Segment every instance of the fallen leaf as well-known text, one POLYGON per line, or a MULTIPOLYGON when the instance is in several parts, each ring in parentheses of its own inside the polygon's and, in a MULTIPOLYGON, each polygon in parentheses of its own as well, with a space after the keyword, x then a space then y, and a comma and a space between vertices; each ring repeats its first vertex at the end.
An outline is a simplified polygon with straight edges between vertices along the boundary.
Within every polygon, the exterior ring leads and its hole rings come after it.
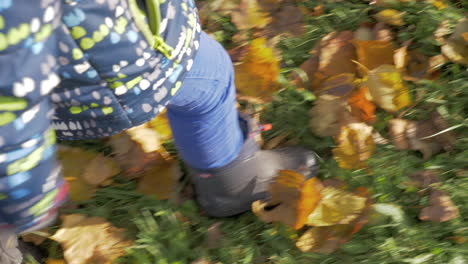
POLYGON ((459 217, 459 210, 451 200, 449 195, 442 191, 436 189, 432 189, 429 200, 429 206, 422 209, 419 215, 419 219, 426 221, 443 222, 451 220, 455 218, 459 217))
POLYGON ((435 40, 441 44, 441 45, 444 44, 446 36, 452 33, 451 29, 450 22, 449 20, 444 20, 434 32, 434 36, 435 40))
POLYGON ((447 8, 449 6, 445 3, 443 2, 445 1, 437 0, 433 0, 429 1, 431 2, 433 6, 440 10, 447 8))
POLYGON ((372 27, 366 24, 362 25, 354 32, 354 39, 358 40, 365 41, 375 40, 373 32, 372 27))
POLYGON ((252 205, 252 210, 259 219, 265 222, 280 222, 295 229, 299 229, 306 223, 307 217, 314 209, 321 197, 320 192, 322 185, 316 177, 307 179, 302 175, 294 171, 286 170, 280 170, 278 175, 270 185, 270 191, 271 198, 267 201, 255 201, 252 205))
POLYGON ((351 108, 351 114, 360 120, 367 123, 373 123, 376 119, 374 112, 375 112, 375 106, 368 98, 370 97, 368 89, 366 86, 361 86, 358 90, 354 92, 348 100, 348 102, 351 108))
POLYGON ((47 260, 46 258, 45 264, 66 264, 65 261, 66 260, 60 259, 52 259, 48 258, 47 260))
POLYGON ((333 32, 325 36, 320 42, 320 50, 318 71, 326 78, 344 73, 356 73, 356 65, 352 61, 356 59, 356 51, 352 42, 353 36, 353 32, 349 31, 342 32, 333 32))
POLYGON ((378 106, 389 112, 395 112, 409 105, 410 103, 409 91, 406 85, 403 81, 400 74, 394 66, 390 65, 382 65, 368 72, 368 80, 364 83, 368 88, 373 101, 378 106))
POLYGON ((421 188, 427 188, 431 185, 440 181, 439 180, 437 173, 431 170, 422 170, 412 173, 409 177, 416 183, 416 187, 421 188))
POLYGON ((268 14, 262 11, 257 1, 258 0, 240 0, 239 7, 231 12, 232 22, 236 25, 237 29, 242 30, 248 30, 254 28, 263 28, 270 23, 271 19, 268 14))
POLYGON ((94 194, 97 189, 97 186, 103 183, 120 172, 117 164, 110 158, 103 155, 104 154, 84 150, 79 148, 64 146, 59 146, 57 153, 57 157, 61 164, 62 165, 64 178, 69 183, 69 195, 71 200, 76 201, 82 201, 89 200, 94 194))
POLYGON ((313 211, 308 215, 306 224, 310 226, 329 226, 343 224, 349 224, 360 216, 366 206, 366 198, 359 196, 347 191, 329 186, 322 189, 320 193, 322 197, 320 201, 313 211))
POLYGON ((235 82, 237 90, 242 94, 255 97, 266 98, 271 97, 271 94, 276 91, 279 87, 277 82, 279 74, 279 60, 275 57, 271 48, 266 45, 266 38, 258 38, 253 40, 246 55, 240 64, 235 65, 235 82))
POLYGON ((413 121, 402 119, 393 119, 389 121, 389 129, 392 140, 398 149, 411 149, 420 151, 423 155, 424 159, 427 159, 433 155, 443 150, 450 151, 455 141, 455 135, 450 131, 445 131, 448 127, 443 118, 436 112, 434 112, 429 119, 421 121, 413 121))
POLYGON ((373 31, 374 39, 379 41, 390 42, 394 40, 395 38, 393 31, 384 23, 380 22, 379 22, 374 26, 373 31))
POLYGON ((23 241, 32 243, 37 246, 41 245, 51 234, 48 231, 48 229, 44 229, 42 230, 36 231, 33 233, 27 233, 21 234, 21 238, 23 241), (39 232, 42 234, 37 234, 39 232))
POLYGON ((293 83, 300 88, 311 89, 314 87, 318 87, 318 85, 324 78, 315 78, 318 70, 319 65, 320 57, 319 58, 320 49, 319 45, 317 45, 309 52, 310 56, 305 62, 300 65, 300 71, 293 71, 292 74, 293 83))
POLYGON ((263 34, 269 38, 280 35, 284 35, 286 36, 293 37, 302 35, 305 31, 305 26, 303 22, 302 13, 300 9, 295 5, 288 4, 281 6, 279 10, 277 10, 270 15, 272 19, 270 24, 265 29, 263 34), (290 14, 294 14, 293 16, 290 14))
POLYGON ((468 45, 464 40, 463 42, 449 39, 445 43, 441 48, 442 53, 450 60, 456 63, 462 64, 464 65, 468 65, 468 45))
POLYGON ((329 96, 321 96, 314 101, 314 105, 309 112, 310 119, 309 126, 312 132, 316 135, 321 137, 334 136, 338 134, 340 130, 343 120, 347 120, 351 118, 351 114, 349 110, 348 111, 349 106, 346 99, 342 98, 337 98, 329 96))
POLYGON ((468 65, 468 19, 464 18, 459 21, 455 27, 454 32, 448 38, 446 37, 450 32, 450 25, 448 21, 444 21, 435 32, 434 34, 437 41, 442 44, 441 48, 442 54, 452 61, 459 64, 468 65))
POLYGON ((405 25, 403 18, 405 14, 404 12, 400 12, 396 10, 392 9, 386 9, 377 13, 377 14, 373 16, 380 22, 395 26, 401 26, 405 25))
POLYGON ((107 263, 111 262, 125 254, 125 249, 131 245, 132 241, 126 240, 122 234, 126 231, 115 227, 104 219, 99 217, 87 217, 83 215, 75 214, 62 216, 63 223, 61 227, 51 238, 61 244, 64 250, 65 261, 69 264, 107 263))
POLYGON ((358 169, 366 166, 366 160, 374 153, 375 145, 372 135, 373 128, 364 123, 352 123, 342 127, 340 133, 337 138, 337 147, 333 149, 333 155, 341 168, 350 169, 358 169))
POLYGON ((320 88, 315 92, 320 96, 326 95, 328 96, 332 96, 335 98, 344 98, 351 94, 355 87, 356 86, 355 81, 355 75, 350 73, 342 73, 344 74, 335 75, 327 79, 321 84, 320 88))
POLYGON ((153 129, 149 128, 147 124, 142 124, 144 125, 137 126, 115 135, 110 138, 109 141, 114 153, 114 158, 124 172, 124 176, 130 179, 141 176, 141 173, 151 164, 168 156, 164 149, 160 144, 159 135, 153 129))
POLYGON ((213 249, 221 247, 220 243, 223 236, 223 232, 221 231, 220 227, 222 224, 222 222, 216 222, 210 226, 206 234, 205 244, 208 249, 213 249))
POLYGON ((160 141, 166 141, 172 138, 172 132, 167 115, 167 110, 165 109, 164 108, 163 112, 159 113, 156 117, 147 123, 148 127, 154 130, 157 134, 160 141))
POLYGON ((174 159, 175 160, 168 160, 154 163, 143 172, 142 173, 138 181, 137 191, 138 191, 144 194, 152 196, 159 200, 163 200, 171 198, 177 190, 179 180, 182 174, 179 165, 178 161, 174 159))
MULTIPOLYGON (((365 66, 368 69, 372 70, 382 65, 388 64, 393 65, 393 56, 395 48, 393 44, 388 41, 372 40, 368 41, 354 40, 353 42, 356 47, 357 52, 357 56, 358 62, 365 66)), ((365 72, 360 69, 361 74, 365 76, 365 72)))

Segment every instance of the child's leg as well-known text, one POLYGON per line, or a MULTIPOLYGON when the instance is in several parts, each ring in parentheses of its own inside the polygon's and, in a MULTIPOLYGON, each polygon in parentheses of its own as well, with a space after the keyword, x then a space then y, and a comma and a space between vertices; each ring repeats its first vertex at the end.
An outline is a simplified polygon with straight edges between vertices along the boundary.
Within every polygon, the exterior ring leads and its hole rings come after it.
POLYGON ((290 148, 277 151, 260 151, 253 138, 249 138, 249 127, 246 121, 240 118, 235 105, 235 97, 234 74, 231 60, 221 45, 203 33, 200 40, 200 48, 194 62, 193 67, 184 80, 183 85, 168 106, 168 115, 176 144, 182 159, 191 167, 191 175, 197 194, 197 198, 200 205, 207 213, 213 216, 227 216, 237 214, 250 209, 252 201, 265 198, 268 184, 276 174, 279 169, 304 169, 302 172, 308 176, 312 174, 315 163, 314 155, 309 151, 297 148, 290 148))

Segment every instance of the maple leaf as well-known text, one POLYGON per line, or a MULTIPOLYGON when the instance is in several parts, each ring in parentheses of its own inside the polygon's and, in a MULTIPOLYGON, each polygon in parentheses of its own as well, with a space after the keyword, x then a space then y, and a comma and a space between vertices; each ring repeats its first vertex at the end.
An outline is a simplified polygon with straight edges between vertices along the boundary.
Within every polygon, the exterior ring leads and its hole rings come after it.
POLYGON ((403 81, 400 74, 394 66, 390 65, 382 65, 368 72, 368 78, 365 84, 368 88, 373 101, 378 106, 389 112, 395 112, 404 107, 408 106, 410 103, 409 91, 406 85, 403 81))
POLYGON ((365 161, 374 153, 375 145, 372 135, 373 128, 364 123, 351 123, 342 127, 340 133, 337 138, 338 146, 333 149, 333 154, 338 163, 341 168, 350 169, 356 169, 365 167, 366 165, 365 161))
POLYGON ((423 155, 424 159, 427 159, 442 150, 450 151, 455 141, 455 137, 451 131, 446 131, 448 127, 443 118, 436 112, 434 112, 429 119, 420 121, 413 121, 402 119, 393 119, 389 121, 389 131, 395 146, 399 149, 411 149, 420 151, 423 155), (440 133, 442 131, 446 132, 440 133))
POLYGON ((255 201, 252 205, 252 211, 256 214, 258 218, 265 222, 280 222, 295 229, 299 229, 306 223, 307 217, 314 209, 321 197, 320 192, 322 185, 317 178, 305 179, 304 176, 294 171, 286 170, 281 170, 278 175, 270 185, 270 189, 271 199, 267 201, 255 201))
MULTIPOLYGON (((365 66, 366 68, 371 70, 385 64, 393 64, 394 45, 390 41, 372 40, 367 41, 357 40, 353 40, 353 44, 356 46, 357 52, 357 58, 358 62, 365 66)), ((366 72, 360 69, 361 74, 365 75, 366 72)))
POLYGON ((262 11, 257 1, 258 0, 240 0, 239 8, 231 12, 232 22, 236 25, 237 29, 242 30, 246 30, 254 28, 263 28, 272 21, 268 14, 262 11))
POLYGON ((375 112, 375 106, 368 98, 370 97, 368 89, 366 86, 361 86, 358 90, 354 92, 348 100, 348 102, 351 108, 351 114, 356 117, 360 120, 368 123, 373 123, 376 119, 374 112, 375 112))
POLYGON ((78 214, 62 215, 63 223, 59 230, 50 238, 60 243, 64 250, 65 261, 69 264, 110 263, 119 257, 125 254, 125 249, 132 245, 133 242, 124 238, 122 234, 125 230, 117 228, 112 225, 104 219, 100 217, 88 217, 78 214))
POLYGON ((153 164, 147 169, 143 172, 139 179, 137 189, 140 192, 147 195, 153 196, 158 199, 161 200, 169 199, 175 193, 178 181, 181 177, 181 173, 179 165, 177 160, 166 160, 153 164))
POLYGON ((244 58, 240 64, 235 65, 235 84, 238 91, 242 94, 255 97, 265 98, 269 98, 273 92, 277 90, 279 86, 277 82, 279 74, 279 60, 275 57, 272 49, 266 45, 266 38, 257 38, 252 41, 244 58))
POLYGON ((106 157, 102 154, 83 150, 83 149, 64 146, 59 146, 57 153, 57 158, 61 163, 63 170, 64 179, 69 183, 69 195, 71 200, 76 201, 84 201, 90 199, 97 189, 97 186, 106 182, 106 181, 120 172, 119 166, 110 158, 106 157))
POLYGON ((396 26, 401 26, 405 25, 403 18, 405 14, 405 12, 400 12, 396 10, 392 9, 386 9, 381 11, 374 16, 378 21, 391 25, 396 26))

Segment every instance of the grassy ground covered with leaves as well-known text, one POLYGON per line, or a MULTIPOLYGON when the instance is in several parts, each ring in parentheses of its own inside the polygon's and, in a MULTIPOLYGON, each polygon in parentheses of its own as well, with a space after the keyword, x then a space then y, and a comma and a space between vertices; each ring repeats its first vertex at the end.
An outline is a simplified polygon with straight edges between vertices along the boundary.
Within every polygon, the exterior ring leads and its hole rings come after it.
MULTIPOLYGON (((451 53, 432 69, 424 58, 438 56, 459 22, 468 11, 468 1, 401 1, 395 0, 357 1, 283 1, 279 0, 251 1, 199 1, 202 21, 206 30, 226 47, 236 64, 236 70, 248 72, 239 79, 252 77, 247 67, 250 47, 261 37, 270 50, 256 50, 264 59, 267 65, 278 63, 278 69, 257 69, 253 74, 260 72, 267 77, 254 83, 260 87, 258 94, 246 93, 249 97, 240 104, 259 111, 260 120, 272 124, 272 130, 263 133, 264 142, 294 143, 315 150, 320 158, 319 180, 340 179, 351 188, 366 187, 374 203, 379 205, 363 227, 332 253, 303 252, 294 245, 304 231, 296 231, 281 224, 261 222, 253 213, 222 219, 208 218, 199 211, 195 201, 186 196, 188 180, 183 178, 169 200, 161 201, 137 191, 139 184, 120 175, 71 207, 63 209, 62 214, 75 213, 105 218, 134 242, 126 246, 126 255, 117 259, 115 263, 201 264, 216 263, 321 263, 374 263, 383 264, 410 263, 459 264, 468 263, 467 229, 468 179, 467 163, 468 159, 468 77, 466 68, 468 33, 460 34, 464 41, 460 59, 451 53), (332 150, 342 145, 336 135, 318 136, 311 127, 311 117, 309 113, 321 96, 320 84, 314 83, 315 77, 325 80, 334 74, 318 75, 307 62, 315 55, 313 49, 330 32, 354 31, 354 37, 386 39, 398 48, 405 46, 410 50, 417 51, 416 60, 411 54, 409 61, 403 66, 409 99, 394 111, 386 111, 388 107, 377 104, 374 118, 360 120, 372 126, 386 141, 376 145, 371 154, 351 169, 340 167, 332 150), (420 138, 409 138, 409 147, 401 149, 392 141, 389 120, 397 118, 413 121, 427 120, 435 111, 446 121, 445 129, 434 133, 452 133, 455 139, 430 150, 413 146, 420 138), (447 194, 459 212, 448 221, 422 221, 420 210, 431 205, 430 194, 435 188, 447 194), (423 170, 429 171, 438 177, 438 181, 416 184, 412 174, 423 170), (385 26, 382 32, 375 29, 375 23, 381 21, 385 26), (434 33, 444 24, 445 33, 434 33), (391 9, 391 14, 378 13, 391 9)), ((48 239, 39 246, 49 254, 48 263, 62 263, 63 252, 58 242, 48 239)), ((101 141, 79 141, 65 144, 110 155, 114 151, 101 141)), ((171 139, 166 139, 164 145, 169 154, 176 155, 171 139)), ((433 131, 424 137, 434 137, 433 131)), ((339 60, 340 56, 330 58, 339 60)))

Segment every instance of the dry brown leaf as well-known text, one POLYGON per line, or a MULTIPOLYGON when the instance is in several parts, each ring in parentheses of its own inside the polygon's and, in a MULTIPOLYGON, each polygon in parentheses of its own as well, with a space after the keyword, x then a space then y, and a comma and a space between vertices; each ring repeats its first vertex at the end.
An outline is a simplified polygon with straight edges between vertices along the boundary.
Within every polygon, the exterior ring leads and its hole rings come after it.
POLYGON ((176 160, 161 161, 163 162, 154 163, 144 171, 139 179, 137 189, 141 193, 155 197, 156 199, 163 200, 171 198, 177 190, 179 180, 181 176, 181 173, 178 161, 176 160))
POLYGON ((337 147, 333 149, 333 154, 338 163, 341 168, 350 169, 358 169, 367 166, 365 161, 372 155, 375 149, 375 144, 372 135, 373 128, 364 123, 352 123, 342 127, 340 133, 337 138, 337 147))
POLYGON ((368 98, 370 97, 368 89, 366 86, 363 86, 354 92, 348 100, 348 102, 351 108, 351 114, 355 117, 364 122, 369 123, 373 123, 376 119, 374 112, 375 112, 375 106, 368 98))
POLYGON ((432 189, 429 200, 429 206, 422 209, 419 215, 419 219, 425 221, 444 222, 459 217, 459 211, 455 204, 451 200, 449 195, 442 191, 436 189, 432 189))
POLYGON ((464 41, 458 41, 449 39, 445 43, 441 48, 442 53, 449 59, 454 62, 459 64, 468 65, 468 43, 464 41))
POLYGON ((48 258, 47 260, 46 258, 45 264, 66 264, 65 261, 66 260, 60 259, 52 259, 48 258))
POLYGON ((253 40, 246 55, 240 64, 235 65, 235 82, 237 90, 242 94, 255 97, 259 97, 263 99, 271 97, 272 93, 276 91, 279 87, 277 82, 279 74, 279 60, 275 57, 271 48, 266 45, 266 38, 258 38, 253 40))
POLYGON ((64 179, 69 183, 69 195, 71 200, 76 201, 82 201, 89 200, 94 194, 97 189, 97 186, 103 183, 120 172, 118 166, 111 158, 103 156, 103 154, 83 150, 83 149, 64 146, 59 146, 57 153, 58 159, 61 163, 63 170, 64 179))
POLYGON ((444 21, 435 32, 434 35, 437 41, 442 45, 441 48, 442 54, 452 61, 459 64, 468 65, 468 43, 467 39, 468 35, 468 19, 464 18, 459 21, 455 27, 454 32, 448 38, 446 37, 450 32, 450 25, 448 21, 444 21))
POLYGON ((368 88, 373 101, 378 106, 389 112, 395 112, 411 103, 408 88, 401 78, 401 74, 397 71, 395 67, 391 65, 382 65, 368 72, 368 80, 364 83, 368 88))
POLYGON ((239 7, 231 12, 232 22, 236 25, 237 29, 242 30, 248 30, 254 28, 263 28, 272 21, 268 14, 262 11, 257 1, 258 0, 240 0, 239 7))
POLYGON ((320 89, 318 89, 316 93, 320 96, 325 96, 323 95, 331 96, 334 98, 346 98, 354 89, 356 85, 355 82, 355 75, 350 73, 345 73, 333 76, 327 79, 321 84, 320 89))
POLYGON ((451 131, 441 132, 448 128, 447 124, 441 116, 436 112, 434 112, 429 119, 417 122, 403 119, 393 119, 389 121, 389 129, 392 140, 398 149, 411 149, 420 151, 423 155, 424 159, 427 159, 433 155, 443 150, 447 151, 451 150, 455 140, 455 136, 451 131))
POLYGON ((374 39, 380 41, 390 42, 394 40, 395 38, 394 34, 392 31, 385 23, 379 22, 374 26, 373 31, 374 39))
POLYGON ((221 242, 223 235, 223 231, 222 233, 220 226, 221 228, 222 222, 217 221, 209 227, 207 232, 206 235, 205 244, 208 249, 213 249, 221 247, 220 241, 221 242))
POLYGON ((271 38, 275 36, 282 35, 293 37, 301 35, 305 32, 305 26, 303 22, 302 13, 300 9, 295 5, 287 4, 289 5, 284 5, 278 10, 271 14, 272 20, 270 24, 264 29, 264 34, 267 38, 271 38))
POLYGON ((349 106, 346 99, 342 98, 337 99, 333 97, 329 96, 321 96, 314 101, 314 106, 309 112, 310 119, 309 126, 312 132, 316 135, 322 137, 330 136, 334 136, 338 134, 340 130, 343 120, 347 120, 351 118, 351 114, 349 110, 349 106))
POLYGON ((21 238, 23 241, 32 243, 37 246, 38 246, 44 242, 51 234, 49 233, 48 229, 44 229, 31 233, 26 233, 21 235, 21 238), (42 234, 37 234, 39 232, 42 234))
POLYGON ((76 214, 62 215, 63 221, 61 228, 50 238, 61 244, 64 250, 65 261, 69 264, 87 264, 94 263, 99 264, 111 262, 121 256, 125 254, 125 250, 133 243, 122 236, 125 230, 114 227, 104 219, 99 217, 87 217, 83 215, 76 214))
POLYGON ((299 229, 306 223, 307 217, 314 209, 317 205, 321 197, 320 192, 323 186, 317 178, 305 179, 304 176, 296 172, 287 170, 281 170, 278 175, 270 185, 270 189, 271 199, 267 201, 255 201, 252 205, 252 210, 257 216, 261 220, 265 222, 280 222, 295 229, 299 229))
POLYGON ((392 9, 386 9, 377 13, 377 14, 373 16, 380 22, 395 26, 401 26, 405 25, 403 18, 405 14, 404 12, 400 12, 396 10, 392 9))
POLYGON ((318 70, 326 78, 344 73, 356 73, 356 65, 351 61, 356 59, 356 51, 352 42, 353 36, 353 32, 349 31, 345 31, 343 32, 333 32, 324 37, 320 42, 320 55, 318 70))
POLYGON ((300 70, 302 70, 304 74, 300 74, 296 71, 292 71, 292 75, 293 82, 297 87, 301 88, 310 89, 313 87, 317 87, 322 80, 316 80, 315 76, 318 70, 320 57, 319 59, 320 48, 319 45, 317 45, 309 52, 311 56, 300 66, 300 70))
POLYGON ((409 46, 412 43, 409 41, 404 43, 403 42, 403 46, 395 51, 394 58, 395 67, 403 74, 403 78, 407 80, 419 80, 425 78, 429 78, 430 73, 434 71, 437 66, 435 65, 431 66, 430 63, 430 58, 429 58, 416 50, 408 50, 409 46), (430 68, 433 67, 433 69, 430 68))
POLYGON ((447 35, 451 34, 450 23, 450 21, 448 20, 444 20, 434 32, 434 36, 435 40, 441 44, 444 44, 445 39, 447 35))
MULTIPOLYGON (((368 69, 373 70, 373 69, 386 64, 393 65, 393 56, 395 48, 391 42, 387 41, 374 40, 366 41, 354 40, 353 42, 356 47, 357 51, 357 55, 358 61, 368 69)), ((360 69, 361 74, 365 75, 366 72, 364 72, 360 69)))
POLYGON ((409 177, 416 183, 416 187, 421 188, 427 188, 431 185, 440 181, 439 180, 437 173, 431 170, 422 170, 412 173, 409 177))
POLYGON ((148 127, 148 123, 143 125, 137 126, 115 135, 109 139, 109 143, 112 147, 114 154, 114 158, 122 169, 126 178, 135 178, 141 176, 141 173, 151 164, 159 160, 163 157, 167 158, 168 156, 163 147, 161 146, 158 133, 152 129, 148 127))

